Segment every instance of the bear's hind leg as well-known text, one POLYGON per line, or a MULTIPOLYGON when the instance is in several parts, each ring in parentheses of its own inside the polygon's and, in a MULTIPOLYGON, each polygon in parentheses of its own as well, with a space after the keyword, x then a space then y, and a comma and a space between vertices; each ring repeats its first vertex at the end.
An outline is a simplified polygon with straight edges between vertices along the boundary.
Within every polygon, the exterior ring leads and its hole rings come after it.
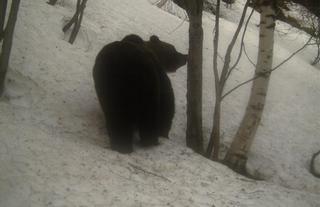
POLYGON ((141 145, 146 147, 149 146, 159 145, 158 136, 158 128, 156 120, 157 120, 156 117, 151 114, 147 112, 141 117, 141 119, 139 123, 139 129, 140 141, 141 145))
POLYGON ((106 127, 108 128, 108 132, 110 139, 111 149, 119 152, 120 153, 127 154, 133 152, 133 127, 129 126, 125 126, 121 125, 121 126, 106 127))

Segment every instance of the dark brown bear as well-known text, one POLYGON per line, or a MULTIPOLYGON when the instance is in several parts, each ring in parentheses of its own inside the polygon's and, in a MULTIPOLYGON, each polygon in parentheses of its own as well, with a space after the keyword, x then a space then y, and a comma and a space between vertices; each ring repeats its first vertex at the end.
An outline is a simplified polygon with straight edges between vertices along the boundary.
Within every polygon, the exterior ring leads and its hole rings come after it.
POLYGON ((98 54, 93 70, 93 76, 97 95, 105 116, 107 129, 110 137, 111 148, 122 153, 129 153, 133 151, 133 131, 139 130, 140 141, 143 146, 158 145, 158 136, 168 136, 174 114, 174 96, 171 84, 166 72, 174 72, 180 67, 186 64, 187 56, 180 53, 170 44, 160 41, 157 36, 151 36, 149 41, 143 41, 138 35, 130 34, 120 41, 113 42, 105 46, 98 54))

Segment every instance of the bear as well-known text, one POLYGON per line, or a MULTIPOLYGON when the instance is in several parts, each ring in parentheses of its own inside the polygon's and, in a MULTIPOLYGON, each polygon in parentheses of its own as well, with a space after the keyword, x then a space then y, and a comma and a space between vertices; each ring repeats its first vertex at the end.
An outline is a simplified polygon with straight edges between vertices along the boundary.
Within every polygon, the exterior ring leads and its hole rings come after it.
MULTIPOLYGON (((186 63, 187 55, 182 55, 176 52, 175 48, 169 44, 164 42, 161 42, 157 36, 151 36, 149 42, 144 42, 142 38, 134 34, 131 34, 122 39, 122 41, 127 41, 138 44, 141 46, 146 46, 145 50, 146 49, 152 50, 159 54, 158 57, 165 57, 165 55, 172 55, 167 58, 163 58, 160 62, 164 63, 162 68, 158 68, 158 70, 160 81, 160 114, 158 126, 158 130, 159 134, 158 135, 169 139, 169 131, 170 131, 175 111, 175 107, 174 94, 172 86, 169 78, 167 73, 175 72, 178 68, 186 63), (168 62, 170 61, 169 57, 176 61, 168 62)), ((153 61, 158 62, 158 59, 153 61)))
POLYGON ((93 70, 93 76, 95 88, 99 102, 105 117, 106 125, 110 139, 111 149, 115 150, 121 153, 131 153, 133 150, 133 134, 135 130, 139 130, 140 141, 141 145, 146 146, 158 145, 158 136, 168 136, 174 114, 174 95, 170 80, 165 72, 174 72, 180 67, 186 64, 188 56, 178 52, 173 45, 162 41, 153 34, 147 42, 137 35, 133 34, 126 36, 120 41, 116 41, 108 44, 101 49, 96 58, 93 70))

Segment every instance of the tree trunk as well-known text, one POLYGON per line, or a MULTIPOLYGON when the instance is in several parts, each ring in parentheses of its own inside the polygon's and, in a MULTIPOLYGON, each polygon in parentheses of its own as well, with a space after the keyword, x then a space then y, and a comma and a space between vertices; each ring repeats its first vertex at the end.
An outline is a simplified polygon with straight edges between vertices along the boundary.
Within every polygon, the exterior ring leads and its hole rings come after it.
POLYGON ((189 51, 188 60, 187 89, 187 121, 186 140, 187 146, 191 148, 198 153, 203 154, 203 146, 202 123, 202 69, 203 47, 203 35, 202 22, 203 0, 173 0, 178 6, 186 10, 189 20, 189 51))
POLYGON ((244 117, 228 152, 224 160, 224 163, 234 170, 242 174, 246 174, 246 165, 247 157, 258 127, 260 123, 265 103, 268 87, 272 66, 274 37, 275 17, 276 15, 274 6, 276 2, 272 1, 260 0, 258 5, 261 11, 260 18, 260 25, 259 48, 257 66, 256 65, 255 75, 260 77, 253 81, 249 100, 244 117))
POLYGON ((0 41, 2 41, 4 33, 5 24, 5 20, 7 5, 7 0, 1 0, 0 3, 0 41))
POLYGON ((77 0, 76 11, 74 15, 70 20, 63 28, 63 32, 66 32, 72 25, 73 24, 77 24, 75 23, 79 20, 78 19, 80 11, 81 0, 77 0))
POLYGON ((202 11, 196 15, 189 15, 190 24, 189 29, 189 57, 188 61, 187 90, 187 127, 186 138, 187 146, 191 148, 195 151, 201 154, 203 153, 203 146, 202 123, 202 72, 203 40, 202 17, 202 11))
POLYGON ((0 58, 0 96, 2 96, 4 89, 5 78, 7 71, 11 51, 13 36, 16 21, 20 2, 20 0, 13 0, 11 6, 10 13, 8 19, 6 28, 4 33, 3 40, 2 48, 0 58))
POLYGON ((79 16, 76 22, 75 23, 74 27, 69 40, 69 43, 73 44, 79 31, 83 17, 84 9, 85 9, 87 0, 83 0, 79 9, 80 10, 79 12, 79 16))
POLYGON ((221 93, 220 80, 218 68, 218 51, 220 30, 219 26, 220 22, 220 0, 217 0, 216 11, 215 25, 214 32, 214 39, 213 43, 214 47, 213 64, 213 69, 215 81, 215 97, 216 97, 214 110, 213 119, 213 125, 208 145, 206 152, 206 157, 210 159, 211 157, 212 151, 214 151, 213 156, 213 160, 218 160, 219 158, 220 136, 220 130, 221 108, 221 93))
POLYGON ((77 2, 76 11, 74 15, 71 19, 63 28, 63 32, 66 32, 74 23, 74 26, 71 32, 69 39, 69 43, 72 44, 73 44, 79 31, 83 17, 84 10, 86 6, 87 0, 77 0, 77 2))

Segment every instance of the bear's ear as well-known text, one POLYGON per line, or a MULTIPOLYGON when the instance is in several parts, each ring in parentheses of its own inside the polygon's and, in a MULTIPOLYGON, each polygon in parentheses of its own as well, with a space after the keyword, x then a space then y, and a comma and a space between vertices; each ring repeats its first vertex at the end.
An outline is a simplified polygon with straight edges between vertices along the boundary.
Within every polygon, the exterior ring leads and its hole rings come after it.
POLYGON ((160 41, 159 37, 155 35, 152 35, 150 38, 151 43, 152 42, 156 42, 160 41))

